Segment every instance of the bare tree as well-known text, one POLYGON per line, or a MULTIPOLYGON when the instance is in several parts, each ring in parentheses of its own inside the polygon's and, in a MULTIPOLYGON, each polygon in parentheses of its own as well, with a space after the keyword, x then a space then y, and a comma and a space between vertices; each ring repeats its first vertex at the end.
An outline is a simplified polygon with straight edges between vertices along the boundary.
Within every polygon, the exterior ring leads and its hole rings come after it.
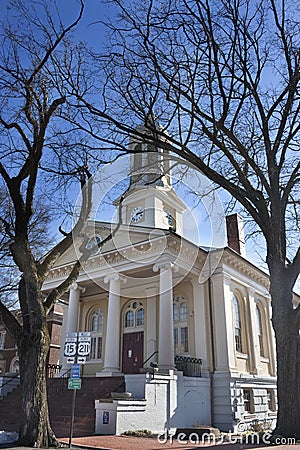
MULTIPOLYGON (((7 190, 0 191, 0 215, 1 219, 0 224, 0 271, 1 275, 0 288, 0 297, 2 302, 9 310, 18 308, 18 299, 17 292, 21 274, 18 268, 14 262, 12 256, 10 249, 10 245, 13 241, 12 236, 15 221, 14 208, 7 190)), ((33 213, 28 224, 28 237, 31 249, 36 259, 42 257, 50 247, 54 245, 54 240, 49 231, 49 227, 51 219, 51 214, 44 202, 37 196, 33 213)))
MULTIPOLYGON (((6 328, 16 339, 20 363, 20 380, 22 405, 19 445, 42 447, 58 445, 49 422, 46 388, 46 360, 50 344, 46 318, 54 304, 76 279, 82 264, 94 249, 86 249, 86 239, 83 240, 78 259, 73 265, 67 278, 44 298, 42 294, 43 283, 56 260, 70 247, 74 236, 80 233, 90 213, 92 204, 92 185, 90 169, 97 158, 93 159, 93 149, 88 146, 82 133, 74 124, 78 111, 71 104, 68 92, 65 88, 66 81, 65 76, 74 77, 77 91, 84 95, 89 90, 81 75, 80 69, 83 51, 83 44, 74 45, 69 37, 83 15, 83 0, 74 4, 76 18, 66 27, 61 20, 55 1, 38 1, 26 2, 15 0, 10 5, 7 18, 2 21, 0 55, 0 156, 1 193, 5 192, 6 199, 1 195, 1 247, 4 264, 0 268, 6 271, 8 260, 16 270, 18 299, 21 312, 21 320, 11 313, 4 301, 0 301, 0 317, 6 328), (74 190, 74 185, 82 188, 81 209, 78 220, 74 227, 63 232, 63 239, 42 258, 36 244, 44 246, 46 228, 43 213, 54 216, 55 202, 61 202, 65 195, 74 190), (43 223, 42 228, 37 229, 37 223, 43 223)), ((11 287, 12 279, 7 284, 11 287)))
POLYGON ((276 432, 286 436, 299 437, 300 395, 300 374, 299 370, 300 348, 299 336, 300 318, 300 306, 293 305, 293 288, 299 274, 300 262, 299 237, 299 167, 300 109, 299 94, 300 64, 299 3, 292 0, 260 0, 175 0, 132 2, 131 7, 120 0, 111 0, 119 12, 118 20, 108 23, 111 32, 108 44, 109 53, 95 55, 95 69, 105 77, 105 83, 99 89, 92 102, 79 97, 83 113, 90 114, 106 127, 109 137, 119 133, 120 139, 130 133, 163 146, 183 159, 189 161, 208 177, 231 194, 254 220, 263 234, 266 244, 273 312, 272 319, 276 337, 278 373, 278 418, 276 432), (142 122, 153 132, 143 135, 137 126, 142 122), (154 127, 153 116, 159 121, 160 127, 154 127))

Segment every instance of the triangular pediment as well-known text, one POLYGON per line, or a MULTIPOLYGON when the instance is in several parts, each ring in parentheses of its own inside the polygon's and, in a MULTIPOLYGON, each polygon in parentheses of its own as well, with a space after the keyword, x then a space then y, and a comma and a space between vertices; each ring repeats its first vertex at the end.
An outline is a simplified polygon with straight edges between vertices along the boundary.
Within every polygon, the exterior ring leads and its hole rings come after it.
MULTIPOLYGON (((141 244, 150 245, 149 237, 151 241, 157 237, 161 237, 162 233, 168 232, 165 230, 156 229, 131 225, 127 226, 121 225, 117 230, 117 224, 113 224, 103 222, 91 223, 87 225, 83 235, 87 235, 91 239, 97 237, 99 237, 103 242, 108 236, 113 235, 99 250, 99 252, 94 251, 90 258, 91 259, 99 255, 134 247, 141 244)), ((82 240, 76 239, 72 245, 56 262, 53 268, 56 268, 74 263, 80 255, 79 248, 81 241, 82 240)))

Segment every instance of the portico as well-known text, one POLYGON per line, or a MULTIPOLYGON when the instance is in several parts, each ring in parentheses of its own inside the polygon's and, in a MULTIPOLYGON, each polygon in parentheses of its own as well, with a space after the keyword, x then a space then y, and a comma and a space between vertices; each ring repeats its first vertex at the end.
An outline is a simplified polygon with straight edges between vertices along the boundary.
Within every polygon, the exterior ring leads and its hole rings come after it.
MULTIPOLYGON (((150 284, 146 278, 147 288, 134 291, 130 277, 126 272, 120 273, 113 271, 109 274, 104 276, 102 285, 106 287, 107 291, 103 290, 101 295, 103 299, 99 306, 106 302, 106 316, 103 322, 102 341, 103 348, 101 358, 97 363, 102 365, 102 369, 97 372, 97 376, 108 376, 119 375, 122 371, 122 359, 124 355, 122 351, 123 336, 132 330, 137 332, 143 328, 145 341, 143 345, 143 361, 153 355, 152 360, 158 361, 158 367, 162 372, 174 369, 174 324, 173 319, 174 275, 179 269, 175 264, 162 257, 155 265, 149 265, 149 269, 155 274, 154 279, 150 278, 150 284), (143 298, 143 317, 137 327, 133 328, 125 324, 124 309, 130 298, 143 298)), ((94 331, 88 329, 89 325, 86 320, 84 330, 82 326, 82 316, 94 297, 89 295, 91 288, 91 284, 81 279, 81 283, 74 283, 69 292, 69 307, 64 319, 65 323, 64 334, 79 331, 94 331)), ((141 360, 139 368, 142 369, 141 360)), ((89 364, 93 363, 90 359, 89 364)))

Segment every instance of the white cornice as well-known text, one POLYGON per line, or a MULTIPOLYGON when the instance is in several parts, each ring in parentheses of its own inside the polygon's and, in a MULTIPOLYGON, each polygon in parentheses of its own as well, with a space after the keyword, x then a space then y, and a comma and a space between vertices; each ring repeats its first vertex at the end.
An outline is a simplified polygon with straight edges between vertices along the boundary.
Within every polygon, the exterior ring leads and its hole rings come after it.
POLYGON ((268 290, 269 288, 269 279, 268 275, 248 261, 243 258, 239 255, 235 255, 230 249, 225 249, 222 259, 223 262, 230 267, 240 274, 254 281, 268 290))
MULTIPOLYGON (((208 252, 198 247, 194 244, 185 239, 180 237, 174 233, 170 233, 166 232, 165 236, 152 239, 150 244, 148 240, 130 246, 112 250, 90 258, 84 266, 84 271, 81 272, 80 277, 81 281, 85 279, 84 273, 89 280, 91 274, 99 273, 99 277, 112 267, 120 272, 135 269, 139 270, 143 264, 145 266, 155 264, 156 259, 164 255, 184 270, 190 270, 195 274, 199 274, 207 260, 208 252)), ((219 249, 210 253, 210 257, 213 262, 214 254, 218 255, 222 252, 218 269, 223 273, 222 264, 226 265, 234 270, 236 278, 240 275, 249 279, 266 289, 269 289, 269 278, 267 274, 245 259, 228 248, 223 249, 219 249)), ((52 284, 65 278, 71 272, 74 263, 68 264, 52 269, 45 284, 46 289, 48 284, 52 284)))

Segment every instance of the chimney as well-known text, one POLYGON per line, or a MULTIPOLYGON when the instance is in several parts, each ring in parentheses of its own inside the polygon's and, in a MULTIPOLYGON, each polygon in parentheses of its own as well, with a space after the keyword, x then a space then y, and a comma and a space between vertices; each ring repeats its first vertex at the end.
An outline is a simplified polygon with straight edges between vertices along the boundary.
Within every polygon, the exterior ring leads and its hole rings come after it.
POLYGON ((243 219, 237 214, 233 214, 226 217, 227 237, 228 247, 232 249, 242 256, 246 258, 245 245, 243 219))

